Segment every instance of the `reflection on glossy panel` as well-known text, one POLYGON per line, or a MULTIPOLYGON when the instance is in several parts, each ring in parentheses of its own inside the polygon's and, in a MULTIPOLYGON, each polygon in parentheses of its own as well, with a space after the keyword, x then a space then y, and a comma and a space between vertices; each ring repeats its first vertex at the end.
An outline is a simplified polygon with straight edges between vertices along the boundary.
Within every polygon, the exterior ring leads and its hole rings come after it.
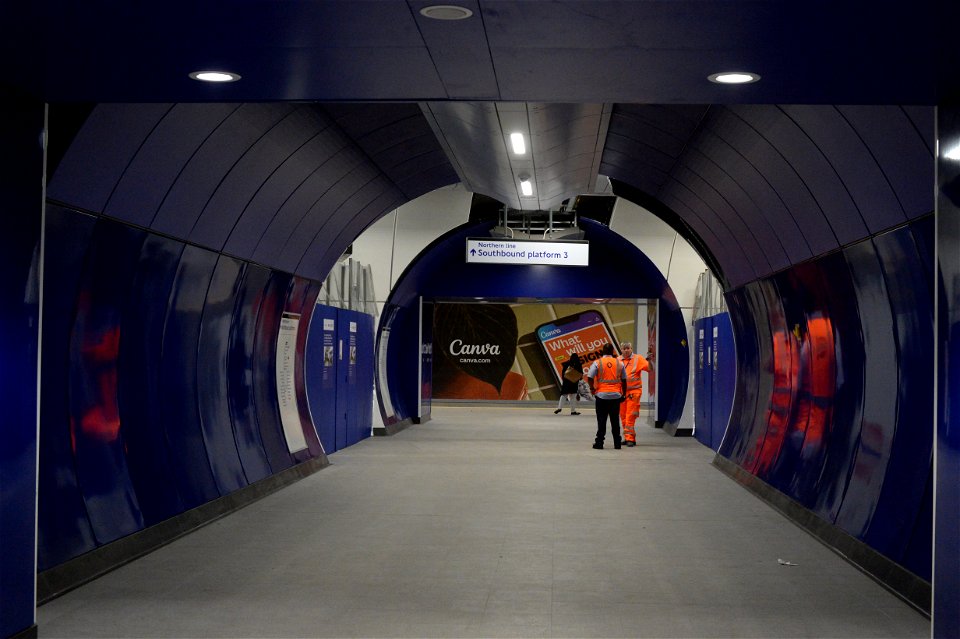
POLYGON ((167 399, 161 390, 162 360, 166 311, 166 305, 157 301, 169 299, 184 246, 181 242, 152 235, 147 237, 141 249, 131 296, 124 314, 119 365, 120 382, 118 395, 128 463, 146 526, 151 525, 180 513, 185 509, 178 486, 161 414, 167 399))
POLYGON ((238 453, 232 425, 228 396, 226 392, 230 332, 241 271, 241 262, 221 255, 217 261, 205 296, 197 348, 196 390, 203 439, 209 458, 209 463, 220 495, 228 494, 248 484, 238 453))
POLYGON ((96 539, 102 544, 134 532, 144 525, 126 463, 117 396, 117 364, 120 346, 121 316, 124 303, 129 299, 133 274, 143 233, 121 225, 99 222, 89 245, 86 266, 81 280, 70 344, 69 397, 69 423, 79 482, 96 539))
POLYGON ((845 250, 844 254, 851 273, 860 314, 865 357, 864 404, 860 436, 852 473, 836 522, 841 528, 860 539, 866 531, 876 507, 891 451, 895 425, 897 394, 897 372, 896 349, 889 297, 874 245, 867 240, 845 250))
POLYGON ((197 348, 204 299, 216 261, 216 254, 190 245, 184 248, 178 267, 167 311, 160 368, 159 388, 164 401, 159 405, 161 418, 171 452, 171 459, 181 496, 187 508, 195 507, 220 496, 213 474, 202 433, 197 394, 197 348))
POLYGON ((70 212, 51 205, 47 210, 45 235, 47 246, 59 249, 46 251, 44 264, 46 297, 43 310, 41 367, 44 382, 40 385, 40 448, 41 470, 39 477, 38 522, 38 567, 42 570, 93 549, 96 544, 77 480, 69 427, 68 397, 69 361, 64 355, 69 349, 71 329, 78 296, 86 247, 95 225, 95 218, 70 212))
POLYGON ((272 472, 261 437, 254 396, 253 372, 255 356, 256 323, 262 298, 270 276, 269 269, 247 263, 241 276, 230 334, 230 340, 226 376, 231 417, 238 451, 248 481, 252 483, 269 476, 272 472))
POLYGON ((292 276, 284 273, 272 272, 263 291, 256 320, 256 330, 254 346, 254 357, 252 361, 252 378, 256 411, 261 440, 274 474, 293 465, 294 461, 287 448, 280 421, 276 379, 276 367, 277 337, 289 282, 292 276))

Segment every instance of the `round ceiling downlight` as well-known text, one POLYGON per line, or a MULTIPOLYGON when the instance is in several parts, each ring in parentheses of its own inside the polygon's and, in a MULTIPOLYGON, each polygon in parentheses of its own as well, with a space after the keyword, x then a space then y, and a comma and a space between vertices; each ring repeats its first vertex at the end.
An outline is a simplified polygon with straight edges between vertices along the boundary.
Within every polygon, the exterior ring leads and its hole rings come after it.
POLYGON ((709 81, 720 84, 744 84, 756 82, 760 79, 759 75, 751 72, 741 71, 730 71, 715 73, 708 76, 709 81))
POLYGON ((223 71, 196 71, 189 74, 189 78, 196 80, 205 82, 220 83, 234 82, 242 78, 239 74, 223 71))
POLYGON ((462 20, 471 17, 474 13, 469 9, 454 5, 433 5, 424 7, 420 11, 421 15, 431 19, 452 21, 450 20, 462 20))

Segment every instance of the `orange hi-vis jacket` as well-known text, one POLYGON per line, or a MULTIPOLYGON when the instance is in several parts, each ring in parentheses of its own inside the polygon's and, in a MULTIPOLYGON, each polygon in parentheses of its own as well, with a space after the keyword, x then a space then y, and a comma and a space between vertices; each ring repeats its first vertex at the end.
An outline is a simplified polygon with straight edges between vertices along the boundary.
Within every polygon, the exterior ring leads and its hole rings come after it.
POLYGON ((595 389, 595 393, 610 392, 622 394, 622 387, 621 364, 617 357, 607 356, 602 356, 598 362, 598 373, 594 381, 595 389))
POLYGON ((642 393, 642 384, 641 373, 645 370, 650 371, 649 363, 645 358, 635 353, 629 360, 624 359, 621 355, 620 359, 626 369, 627 387, 628 391, 636 390, 642 393))

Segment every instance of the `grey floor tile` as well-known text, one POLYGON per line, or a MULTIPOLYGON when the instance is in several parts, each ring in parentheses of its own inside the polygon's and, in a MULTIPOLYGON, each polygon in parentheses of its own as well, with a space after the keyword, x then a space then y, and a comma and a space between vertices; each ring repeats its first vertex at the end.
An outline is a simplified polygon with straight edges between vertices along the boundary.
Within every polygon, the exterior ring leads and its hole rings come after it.
POLYGON ((544 408, 434 408, 433 419, 388 438, 372 438, 332 455, 330 467, 37 609, 40 637, 926 637, 929 622, 711 466, 713 454, 691 438, 674 438, 646 426, 639 428, 640 445, 634 449, 594 451, 591 446, 594 419, 558 419, 544 408), (799 564, 785 569, 777 563, 781 557, 799 564))

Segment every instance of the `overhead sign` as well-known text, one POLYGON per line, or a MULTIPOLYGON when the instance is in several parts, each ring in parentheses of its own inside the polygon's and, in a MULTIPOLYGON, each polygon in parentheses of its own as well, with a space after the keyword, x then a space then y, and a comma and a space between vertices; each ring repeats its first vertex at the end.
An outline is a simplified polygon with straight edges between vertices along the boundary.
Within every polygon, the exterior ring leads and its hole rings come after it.
POLYGON ((466 259, 467 263, 530 265, 584 266, 589 266, 589 243, 585 241, 547 241, 480 238, 467 238, 466 259))

